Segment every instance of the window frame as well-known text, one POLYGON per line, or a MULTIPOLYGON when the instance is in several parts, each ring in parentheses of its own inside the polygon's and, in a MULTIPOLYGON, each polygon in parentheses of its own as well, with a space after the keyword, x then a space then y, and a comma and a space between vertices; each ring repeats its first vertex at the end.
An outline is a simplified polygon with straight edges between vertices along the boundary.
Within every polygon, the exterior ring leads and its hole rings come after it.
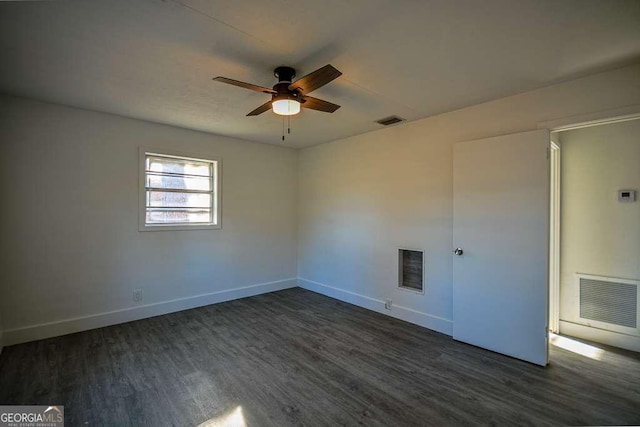
POLYGON ((139 204, 138 208, 139 214, 139 218, 138 231, 166 231, 189 230, 218 230, 222 228, 222 206, 221 202, 222 178, 222 157, 205 154, 189 153, 169 149, 141 146, 139 149, 139 179, 138 184, 139 204), (213 195, 212 200, 212 213, 217 222, 211 223, 197 223, 146 224, 146 159, 147 155, 152 155, 210 162, 215 164, 213 169, 212 184, 213 195))

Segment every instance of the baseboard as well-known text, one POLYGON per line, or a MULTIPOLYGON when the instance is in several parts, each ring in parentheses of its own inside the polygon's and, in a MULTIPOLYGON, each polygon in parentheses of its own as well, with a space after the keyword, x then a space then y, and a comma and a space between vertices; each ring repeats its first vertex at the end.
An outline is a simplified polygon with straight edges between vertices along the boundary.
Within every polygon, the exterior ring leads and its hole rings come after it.
POLYGON ((270 292, 296 287, 298 281, 294 278, 265 283, 178 299, 91 315, 13 329, 3 330, 3 344, 6 346, 103 327, 147 318, 208 305, 257 295, 270 292))
POLYGON ((621 348, 637 352, 640 352, 640 337, 636 337, 624 334, 604 330, 566 321, 560 320, 560 334, 567 335, 575 337, 621 348))
POLYGON ((298 286, 305 289, 374 311, 418 325, 451 336, 453 329, 453 321, 401 306, 393 305, 392 309, 388 310, 384 308, 385 302, 380 300, 355 293, 306 279, 298 278, 298 286))

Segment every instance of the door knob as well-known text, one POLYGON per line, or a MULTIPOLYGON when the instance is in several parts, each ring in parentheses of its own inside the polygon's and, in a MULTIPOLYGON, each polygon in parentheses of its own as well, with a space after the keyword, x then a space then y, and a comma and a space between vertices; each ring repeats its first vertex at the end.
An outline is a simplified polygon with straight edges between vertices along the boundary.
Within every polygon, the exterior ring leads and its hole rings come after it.
POLYGON ((463 255, 464 252, 463 249, 458 247, 459 248, 457 248, 452 252, 456 255, 459 256, 463 255))

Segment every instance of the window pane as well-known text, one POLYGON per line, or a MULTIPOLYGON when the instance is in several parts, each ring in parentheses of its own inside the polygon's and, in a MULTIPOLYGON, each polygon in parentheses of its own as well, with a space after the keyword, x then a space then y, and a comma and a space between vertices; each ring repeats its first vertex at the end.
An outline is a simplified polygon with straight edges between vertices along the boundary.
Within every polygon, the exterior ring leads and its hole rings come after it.
POLYGON ((146 185, 148 187, 161 188, 194 190, 211 191, 211 180, 209 177, 177 176, 169 176, 151 172, 147 172, 146 185))
POLYGON ((201 162, 193 160, 183 159, 179 159, 164 157, 147 156, 146 163, 146 171, 162 172, 206 176, 210 176, 210 162, 201 162))
POLYGON ((211 210, 209 209, 182 209, 160 208, 147 208, 146 213, 146 224, 178 224, 201 223, 212 223, 211 210))
POLYGON ((145 154, 144 172, 145 176, 144 186, 145 202, 144 207, 145 224, 151 225, 212 224, 217 220, 217 205, 214 198, 214 184, 219 185, 212 180, 217 178, 217 161, 199 160, 166 156, 159 154, 145 154))
POLYGON ((191 208, 211 208, 211 193, 191 193, 173 192, 151 191, 147 191, 147 207, 168 207, 191 208))

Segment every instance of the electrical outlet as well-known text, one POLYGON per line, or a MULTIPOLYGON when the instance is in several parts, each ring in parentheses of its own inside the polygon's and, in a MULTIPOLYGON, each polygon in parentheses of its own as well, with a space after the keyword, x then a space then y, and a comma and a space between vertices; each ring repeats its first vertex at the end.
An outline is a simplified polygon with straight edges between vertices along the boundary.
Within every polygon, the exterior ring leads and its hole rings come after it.
POLYGON ((392 306, 392 300, 390 299, 386 299, 385 305, 385 309, 390 310, 391 310, 392 306))
POLYGON ((136 302, 141 302, 143 297, 142 290, 143 289, 137 289, 133 291, 133 301, 136 302))

